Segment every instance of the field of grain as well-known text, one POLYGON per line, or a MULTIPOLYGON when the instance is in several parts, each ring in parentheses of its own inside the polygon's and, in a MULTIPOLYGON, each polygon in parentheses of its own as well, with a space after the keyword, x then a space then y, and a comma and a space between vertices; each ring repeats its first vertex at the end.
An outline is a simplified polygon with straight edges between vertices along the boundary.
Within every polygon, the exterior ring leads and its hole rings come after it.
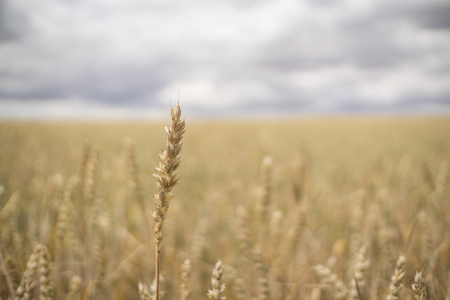
MULTIPOLYGON (((405 299, 450 299, 450 119, 445 117, 336 117, 295 120, 245 121, 194 121, 187 116, 180 166, 175 172, 179 177, 162 230, 160 299, 270 299, 405 299)), ((170 123, 170 112, 165 123, 1 122, 0 130, 0 299, 100 299, 154 299, 152 284, 155 278, 155 222, 152 213, 155 206, 153 195, 157 193, 155 169, 160 163, 159 155, 167 144, 164 126, 170 123)))

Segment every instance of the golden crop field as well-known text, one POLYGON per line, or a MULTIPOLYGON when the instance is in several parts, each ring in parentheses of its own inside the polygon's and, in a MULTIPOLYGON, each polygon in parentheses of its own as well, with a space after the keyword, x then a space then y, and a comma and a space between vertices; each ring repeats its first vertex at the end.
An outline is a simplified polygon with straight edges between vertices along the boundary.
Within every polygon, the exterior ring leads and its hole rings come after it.
POLYGON ((281 120, 225 121, 195 121, 186 116, 186 131, 183 137, 180 166, 176 169, 177 139, 168 142, 171 148, 159 157, 166 145, 165 125, 170 126, 170 112, 165 123, 114 122, 104 123, 52 122, 0 122, 0 299, 155 299, 155 221, 152 215, 156 203, 160 206, 155 214, 160 226, 160 299, 299 299, 312 300, 335 299, 450 299, 450 117, 330 117, 281 120), (173 185, 174 198, 169 202, 168 192, 173 185), (158 177, 152 176, 159 165, 158 177))

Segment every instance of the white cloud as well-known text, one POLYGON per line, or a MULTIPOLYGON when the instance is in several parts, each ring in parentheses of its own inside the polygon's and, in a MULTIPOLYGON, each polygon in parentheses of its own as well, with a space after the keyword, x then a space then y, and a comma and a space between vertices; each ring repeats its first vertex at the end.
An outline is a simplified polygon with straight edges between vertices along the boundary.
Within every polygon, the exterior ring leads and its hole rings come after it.
POLYGON ((167 116, 167 108, 170 107, 168 103, 166 109, 148 107, 143 110, 135 109, 131 107, 116 107, 86 99, 74 98, 68 98, 64 99, 42 99, 38 102, 19 102, 13 99, 5 99, 0 102, 0 118, 5 119, 25 119, 42 120, 49 119, 62 121, 75 119, 76 120, 98 120, 123 119, 127 120, 131 119, 164 120, 167 116))

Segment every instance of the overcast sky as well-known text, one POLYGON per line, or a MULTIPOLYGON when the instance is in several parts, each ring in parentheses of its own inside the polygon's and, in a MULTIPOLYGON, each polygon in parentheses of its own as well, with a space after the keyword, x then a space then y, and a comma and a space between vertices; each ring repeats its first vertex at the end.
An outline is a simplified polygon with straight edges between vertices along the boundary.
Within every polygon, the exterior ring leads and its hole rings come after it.
POLYGON ((0 0, 0 118, 89 118, 93 119, 124 118, 156 119, 167 115, 171 102, 176 103, 179 91, 183 114, 194 117, 291 116, 296 115, 347 113, 450 113, 450 2, 434 0, 303 0, 229 0, 225 1, 201 0, 0 0))

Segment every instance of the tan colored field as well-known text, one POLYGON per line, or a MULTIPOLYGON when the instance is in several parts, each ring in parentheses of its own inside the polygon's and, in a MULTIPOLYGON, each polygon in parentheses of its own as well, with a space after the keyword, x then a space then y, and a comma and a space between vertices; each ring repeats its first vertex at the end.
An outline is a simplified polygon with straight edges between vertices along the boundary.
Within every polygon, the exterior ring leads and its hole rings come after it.
MULTIPOLYGON (((163 229, 161 249, 162 299, 208 299, 214 265, 220 259, 224 265, 223 282, 227 299, 385 299, 391 293, 391 299, 449 299, 450 279, 450 118, 414 117, 324 118, 280 121, 210 122, 191 121, 187 116, 180 168, 175 172, 182 178, 173 190, 174 194, 163 229), (412 290, 416 271, 422 271, 427 298, 417 298, 423 289, 419 281, 412 290), (406 265, 395 272, 396 261, 400 255, 406 256, 406 265), (187 267, 181 268, 185 259, 191 259, 190 277, 187 267), (190 298, 181 298, 180 285, 184 281, 184 297, 190 293, 190 298), (395 271, 394 284, 389 288, 395 271)), ((0 183, 4 188, 0 201, 0 299, 7 299, 17 293, 17 299, 39 298, 49 299, 139 299, 138 282, 151 286, 155 276, 154 221, 152 215, 156 181, 152 175, 159 162, 159 154, 166 144, 164 128, 170 121, 169 112, 166 124, 144 123, 0 123, 0 183)))

